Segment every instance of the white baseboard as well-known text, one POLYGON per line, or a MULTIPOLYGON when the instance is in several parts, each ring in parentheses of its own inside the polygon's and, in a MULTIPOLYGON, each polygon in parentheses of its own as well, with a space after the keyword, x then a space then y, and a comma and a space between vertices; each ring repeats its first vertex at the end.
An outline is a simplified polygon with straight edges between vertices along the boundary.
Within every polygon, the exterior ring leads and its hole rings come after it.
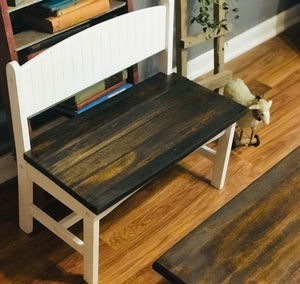
MULTIPOLYGON (((226 42, 225 49, 225 62, 227 62, 277 35, 296 23, 300 22, 300 3, 291 8, 282 12, 275 16, 251 28, 245 32, 240 34, 226 42)), ((213 70, 213 50, 210 50, 193 59, 188 61, 188 78, 192 80, 212 70, 213 70)))
POLYGON ((2 156, 0 156, 0 184, 17 176, 17 169, 16 162, 14 159, 14 158, 11 153, 9 153, 2 156))

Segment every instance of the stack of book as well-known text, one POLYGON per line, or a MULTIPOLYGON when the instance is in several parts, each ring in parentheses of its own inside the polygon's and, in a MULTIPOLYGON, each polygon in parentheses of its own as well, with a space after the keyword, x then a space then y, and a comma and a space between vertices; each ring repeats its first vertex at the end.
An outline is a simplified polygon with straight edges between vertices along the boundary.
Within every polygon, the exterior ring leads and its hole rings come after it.
POLYGON ((22 22, 24 25, 43 32, 52 33, 58 32, 67 29, 85 21, 98 16, 106 12, 110 9, 110 4, 109 0, 46 0, 33 5, 27 7, 21 14, 22 18, 22 22))
POLYGON ((104 101, 113 97, 119 94, 123 91, 131 87, 133 85, 126 82, 128 75, 128 70, 124 70, 116 74, 87 88, 77 93, 71 98, 63 102, 56 107, 56 109, 66 114, 71 115, 76 115, 81 113, 99 104, 104 101))

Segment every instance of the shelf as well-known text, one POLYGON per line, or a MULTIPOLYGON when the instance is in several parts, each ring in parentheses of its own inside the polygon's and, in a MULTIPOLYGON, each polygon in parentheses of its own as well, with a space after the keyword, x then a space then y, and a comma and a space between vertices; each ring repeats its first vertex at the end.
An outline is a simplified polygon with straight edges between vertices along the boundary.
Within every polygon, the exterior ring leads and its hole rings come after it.
MULTIPOLYGON (((83 24, 90 21, 91 19, 88 20, 80 23, 62 31, 53 34, 32 30, 26 30, 15 35, 16 51, 19 51, 34 44, 38 43, 42 41, 50 38, 62 33, 75 27, 83 24)), ((105 13, 106 14, 113 11, 123 7, 127 4, 126 3, 125 1, 110 0, 110 9, 109 11, 105 13)), ((96 17, 102 16, 105 15, 103 14, 102 14, 96 17)), ((33 2, 32 0, 30 1, 33 2)))
MULTIPOLYGON (((54 37, 68 30, 77 26, 79 26, 75 25, 70 28, 70 29, 66 29, 60 32, 54 33, 53 34, 41 32, 33 30, 26 30, 17 34, 15 34, 14 39, 15 37, 16 50, 17 52, 22 50, 28 47, 41 42, 44 40, 54 37)), ((87 21, 83 22, 82 21, 79 25, 85 24, 87 21)))
POLYGON ((8 7, 8 12, 10 13, 23 8, 34 4, 43 1, 41 0, 23 0, 20 4, 15 7, 9 6, 8 7))

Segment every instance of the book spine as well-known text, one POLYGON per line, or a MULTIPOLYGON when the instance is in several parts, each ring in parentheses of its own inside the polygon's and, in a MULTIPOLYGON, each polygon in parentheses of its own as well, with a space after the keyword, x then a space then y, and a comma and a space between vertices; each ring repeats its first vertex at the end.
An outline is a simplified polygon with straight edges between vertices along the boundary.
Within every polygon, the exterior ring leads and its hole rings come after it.
POLYGON ((81 0, 75 4, 61 9, 56 11, 56 16, 62 16, 69 13, 75 11, 73 10, 79 9, 96 1, 99 1, 97 0, 81 0))
POLYGON ((116 74, 92 86, 87 89, 75 94, 74 99, 74 104, 77 105, 88 99, 93 96, 97 93, 111 87, 116 84, 122 81, 127 79, 128 75, 128 74, 127 70, 123 70, 123 71, 116 74))
POLYGON ((72 100, 74 106, 81 103, 86 100, 98 93, 105 90, 105 82, 103 81, 101 81, 97 83, 80 92, 80 93, 75 94, 75 96, 69 100, 72 100))
POLYGON ((45 11, 52 12, 54 12, 60 9, 62 9, 75 4, 77 3, 77 0, 52 0, 48 1, 43 1, 36 4, 37 7, 45 11))
POLYGON ((114 85, 109 88, 102 91, 79 104, 76 105, 76 109, 79 110, 84 107, 92 103, 102 97, 108 94, 125 85, 126 83, 126 81, 124 80, 114 85))
POLYGON ((47 48, 43 49, 42 49, 31 53, 27 55, 27 60, 29 60, 33 58, 41 53, 47 49, 47 48))
POLYGON ((80 114, 89 109, 111 98, 117 95, 118 95, 124 91, 132 86, 132 84, 128 83, 126 83, 126 84, 119 88, 118 88, 112 92, 111 92, 95 101, 94 102, 89 104, 77 111, 75 112, 78 114, 80 114))

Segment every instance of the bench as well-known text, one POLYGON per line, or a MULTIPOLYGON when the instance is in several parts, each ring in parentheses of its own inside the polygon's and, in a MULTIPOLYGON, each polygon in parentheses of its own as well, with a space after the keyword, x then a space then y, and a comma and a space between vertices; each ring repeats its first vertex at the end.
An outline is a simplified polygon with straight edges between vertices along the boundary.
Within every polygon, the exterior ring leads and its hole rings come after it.
POLYGON ((249 186, 228 203, 187 235, 157 260, 153 263, 153 268, 172 283, 177 284, 216 283, 293 283, 293 279, 297 278, 296 271, 299 266, 300 230, 299 223, 300 197, 299 193, 300 185, 300 146, 249 186))
POLYGON ((96 25, 73 36, 50 48, 21 66, 16 62, 12 62, 7 65, 7 72, 18 168, 19 196, 19 217, 20 229, 29 234, 33 229, 33 218, 39 221, 76 250, 83 255, 84 279, 89 283, 98 283, 99 220, 120 204, 151 179, 157 176, 164 170, 216 136, 219 137, 219 145, 216 152, 203 146, 208 158, 214 159, 214 171, 211 184, 219 188, 223 186, 228 162, 235 122, 246 113, 247 109, 194 83, 187 79, 172 73, 173 20, 174 4, 171 0, 156 6, 126 14, 96 25), (152 55, 159 56, 159 73, 127 90, 121 94, 69 120, 30 140, 27 119, 68 98, 78 92, 152 55), (57 222, 33 203, 33 183, 38 185, 72 210, 72 214, 57 222), (83 241, 71 233, 68 228, 83 218, 83 241))

